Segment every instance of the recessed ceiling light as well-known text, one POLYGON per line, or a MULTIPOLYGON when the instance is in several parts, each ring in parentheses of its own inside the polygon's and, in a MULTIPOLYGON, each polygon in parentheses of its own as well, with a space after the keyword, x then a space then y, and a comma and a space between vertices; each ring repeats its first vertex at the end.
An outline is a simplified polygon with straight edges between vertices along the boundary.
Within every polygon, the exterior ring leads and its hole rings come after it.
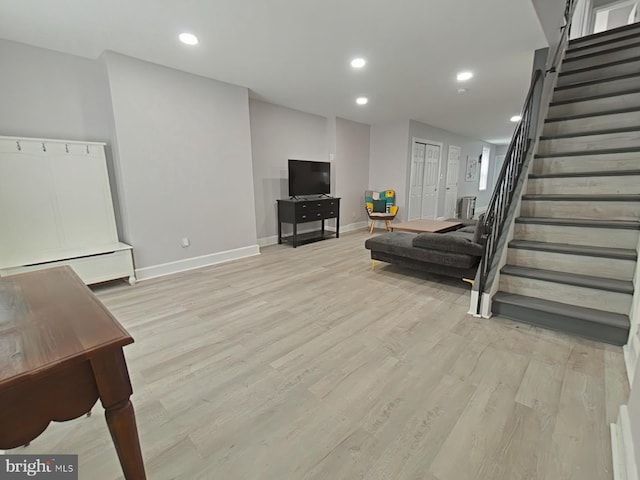
POLYGON ((469 80, 473 77, 473 73, 469 71, 465 71, 458 73, 456 78, 457 78, 458 81, 465 81, 469 80))
POLYGON ((366 60, 362 58, 354 58, 350 63, 353 68, 361 68, 365 66, 366 64, 366 60))
POLYGON ((368 103, 368 98, 366 97, 359 97, 356 99, 356 103, 359 105, 364 105, 368 103))
POLYGON ((510 121, 516 123, 514 122, 518 122, 523 118, 519 115, 515 115, 510 118, 510 121))
POLYGON ((180 41, 185 44, 190 45, 194 45, 198 44, 198 38, 194 35, 190 33, 181 33, 179 36, 180 41))

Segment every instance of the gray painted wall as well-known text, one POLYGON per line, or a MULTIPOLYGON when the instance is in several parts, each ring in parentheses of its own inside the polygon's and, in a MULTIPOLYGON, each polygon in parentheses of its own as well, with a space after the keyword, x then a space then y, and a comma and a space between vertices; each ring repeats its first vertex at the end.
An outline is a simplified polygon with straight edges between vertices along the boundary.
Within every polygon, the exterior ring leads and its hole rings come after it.
POLYGON ((406 202, 407 194, 407 166, 409 121, 402 121, 372 125, 370 131, 370 144, 369 187, 375 191, 382 191, 388 189, 395 189, 397 198, 396 202, 399 208, 397 219, 404 222, 407 218, 406 202))
POLYGON ((109 52, 102 56, 107 68, 112 105, 115 134, 114 158, 119 174, 122 209, 125 214, 127 241, 133 243, 136 267, 140 268, 255 245, 256 240, 248 96, 249 90, 109 52), (191 247, 181 248, 181 237, 190 237, 191 247))
POLYGON ((370 125, 358 123, 340 118, 336 118, 336 138, 335 173, 335 195, 341 197, 341 226, 368 221, 364 206, 364 193, 369 187, 370 125))
POLYGON ((110 107, 108 99, 108 88, 102 67, 98 62, 74 56, 0 39, 0 58, 2 62, 2 73, 0 77, 0 135, 109 142, 108 120, 110 107))
POLYGON ((548 41, 550 46, 555 47, 557 44, 560 37, 560 29, 564 24, 564 20, 563 15, 566 4, 566 0, 531 0, 534 7, 542 28, 548 41))
MULTIPOLYGON (((255 220, 257 236, 261 244, 272 243, 273 237, 277 235, 277 199, 288 198, 288 159, 296 159, 322 161, 328 161, 329 155, 328 135, 329 131, 326 118, 255 100, 250 98, 251 143, 253 155, 253 186, 255 193, 255 220)), ((332 162, 332 192, 335 196, 335 162, 332 162)))
POLYGON ((495 145, 463 136, 416 121, 410 121, 408 152, 406 161, 408 173, 411 160, 411 146, 412 138, 415 137, 433 141, 443 143, 443 149, 441 154, 440 177, 438 192, 438 206, 437 217, 442 217, 444 212, 445 187, 446 177, 445 173, 449 146, 453 145, 461 147, 461 156, 459 166, 458 193, 457 197, 470 196, 476 196, 476 209, 481 210, 486 208, 492 194, 495 165, 495 145), (483 147, 488 147, 491 151, 487 190, 479 191, 479 179, 472 182, 465 181, 465 173, 468 156, 478 158, 482 152, 483 147))

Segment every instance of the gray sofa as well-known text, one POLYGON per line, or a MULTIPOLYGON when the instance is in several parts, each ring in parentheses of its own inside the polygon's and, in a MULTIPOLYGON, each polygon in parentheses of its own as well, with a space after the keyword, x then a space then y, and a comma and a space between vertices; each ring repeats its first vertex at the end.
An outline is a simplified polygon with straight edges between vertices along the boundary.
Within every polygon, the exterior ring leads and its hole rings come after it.
POLYGON ((482 232, 476 226, 476 222, 468 222, 461 229, 446 233, 420 233, 392 232, 367 239, 364 247, 370 250, 372 260, 376 260, 438 274, 460 278, 474 278, 483 251, 483 241, 482 232))

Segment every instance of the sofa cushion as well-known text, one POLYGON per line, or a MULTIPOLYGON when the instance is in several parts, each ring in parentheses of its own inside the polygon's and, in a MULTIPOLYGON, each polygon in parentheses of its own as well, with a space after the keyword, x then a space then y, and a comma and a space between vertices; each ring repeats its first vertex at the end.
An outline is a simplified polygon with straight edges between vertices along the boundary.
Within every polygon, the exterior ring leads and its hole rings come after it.
POLYGON ((472 241, 475 243, 485 243, 483 242, 482 241, 482 237, 485 232, 484 231, 483 227, 485 215, 484 213, 479 216, 477 223, 475 227, 474 235, 472 241))
POLYGON ((472 235, 475 231, 476 230, 476 226, 465 226, 455 231, 457 232, 472 233, 472 235))
MULTIPOLYGON (((477 255, 464 252, 458 252, 450 250, 440 250, 433 248, 424 248, 414 246, 414 242, 417 237, 421 235, 431 235, 442 237, 445 235, 431 233, 418 235, 406 232, 392 232, 367 239, 364 246, 368 249, 378 251, 393 255, 401 256, 415 261, 431 263, 458 268, 465 269, 474 267, 479 260, 477 255)), ((469 243, 466 239, 458 240, 469 243)), ((452 242, 456 242, 455 238, 452 242)))
POLYGON ((482 246, 472 241, 475 234, 465 232, 455 231, 444 234, 432 233, 421 233, 416 236, 413 241, 413 246, 426 249, 430 249, 445 252, 458 253, 475 256, 480 256, 482 253, 482 246))

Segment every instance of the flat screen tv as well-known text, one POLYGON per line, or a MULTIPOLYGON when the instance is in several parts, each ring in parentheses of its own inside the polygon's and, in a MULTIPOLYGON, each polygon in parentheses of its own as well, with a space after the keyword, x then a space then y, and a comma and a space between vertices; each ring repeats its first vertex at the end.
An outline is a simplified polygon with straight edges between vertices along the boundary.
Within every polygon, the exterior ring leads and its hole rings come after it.
POLYGON ((288 164, 289 197, 299 196, 329 194, 330 192, 330 163, 326 162, 299 160, 295 160, 289 159, 288 164))

